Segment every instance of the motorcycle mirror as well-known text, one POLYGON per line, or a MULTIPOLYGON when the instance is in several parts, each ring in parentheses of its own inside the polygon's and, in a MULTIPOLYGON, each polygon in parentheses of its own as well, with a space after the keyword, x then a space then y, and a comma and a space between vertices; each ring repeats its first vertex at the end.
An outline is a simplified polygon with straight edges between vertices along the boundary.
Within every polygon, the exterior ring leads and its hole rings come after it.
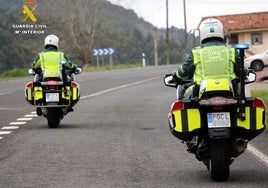
POLYGON ((82 71, 82 69, 78 67, 77 69, 76 67, 75 74, 80 74, 82 71))
POLYGON ((255 82, 256 78, 256 74, 252 71, 250 71, 246 77, 245 84, 247 84, 255 82))
POLYGON ((35 75, 35 72, 32 68, 28 70, 28 73, 31 75, 35 75))
POLYGON ((166 86, 173 87, 177 87, 177 83, 176 82, 173 78, 173 75, 166 75, 164 78, 164 82, 166 86))

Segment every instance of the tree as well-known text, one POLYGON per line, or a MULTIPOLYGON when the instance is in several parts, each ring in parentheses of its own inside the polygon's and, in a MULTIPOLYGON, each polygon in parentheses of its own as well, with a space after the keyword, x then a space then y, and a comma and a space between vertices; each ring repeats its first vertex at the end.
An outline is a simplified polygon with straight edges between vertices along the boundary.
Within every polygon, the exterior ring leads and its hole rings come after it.
POLYGON ((73 48, 75 53, 74 56, 82 61, 84 68, 88 67, 92 62, 92 55, 91 53, 95 35, 96 27, 96 20, 99 0, 90 0, 92 1, 84 0, 68 0, 64 1, 58 0, 54 0, 52 1, 45 1, 44 11, 50 10, 57 11, 53 15, 57 21, 55 25, 58 26, 64 27, 64 33, 62 33, 65 37, 64 41, 66 45, 69 44, 73 48))

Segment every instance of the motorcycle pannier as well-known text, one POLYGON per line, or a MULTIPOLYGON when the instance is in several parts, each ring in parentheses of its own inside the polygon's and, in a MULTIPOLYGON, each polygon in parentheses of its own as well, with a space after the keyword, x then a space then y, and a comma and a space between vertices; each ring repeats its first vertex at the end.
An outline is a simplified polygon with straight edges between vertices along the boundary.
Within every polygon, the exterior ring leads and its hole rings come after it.
MULTIPOLYGON (((30 82, 26 85, 25 92, 26 101, 33 105, 44 105, 45 103, 44 96, 46 95, 43 93, 47 92, 47 91, 43 89, 41 83, 31 82, 30 82)), ((71 83, 67 83, 63 88, 62 86, 60 97, 60 104, 61 104, 70 105, 68 104, 75 105, 79 100, 80 96, 79 89, 79 85, 75 82, 69 82, 71 83)))
POLYGON ((257 98, 247 98, 246 102, 245 111, 245 120, 237 119, 237 128, 240 129, 241 136, 246 138, 250 140, 252 139, 261 133, 265 128, 266 121, 265 112, 266 107, 264 103, 261 99, 257 98))
POLYGON ((25 93, 26 101, 33 105, 35 105, 39 102, 36 101, 42 101, 43 97, 43 91, 41 86, 35 86, 35 83, 34 82, 31 82, 27 83, 25 90, 25 93))
POLYGON ((170 111, 168 119, 169 119, 169 124, 171 132, 174 136, 180 139, 185 141, 193 139, 192 138, 192 137, 199 134, 201 130, 201 119, 200 112, 196 105, 193 104, 189 102, 177 101, 176 100, 171 107, 171 111, 170 111))

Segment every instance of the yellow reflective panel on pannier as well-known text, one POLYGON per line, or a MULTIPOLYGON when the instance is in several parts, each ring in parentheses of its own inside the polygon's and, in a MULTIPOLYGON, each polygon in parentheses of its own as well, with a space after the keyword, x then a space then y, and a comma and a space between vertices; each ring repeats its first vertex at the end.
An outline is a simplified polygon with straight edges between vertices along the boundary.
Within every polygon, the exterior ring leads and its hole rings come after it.
POLYGON ((72 93, 72 100, 77 100, 78 98, 78 88, 72 88, 73 92, 72 93))
POLYGON ((26 96, 28 101, 32 101, 33 100, 32 96, 33 98, 32 93, 32 89, 31 88, 27 88, 26 91, 26 96))
POLYGON ((258 108, 257 106, 256 111, 256 121, 257 121, 256 125, 256 129, 259 130, 265 127, 265 123, 264 125, 265 121, 264 123, 263 120, 266 121, 262 118, 266 118, 264 117, 263 117, 265 113, 265 110, 262 108, 258 108))
POLYGON ((39 86, 35 87, 34 88, 34 97, 35 101, 43 98, 43 94, 42 87, 37 87, 39 86))
POLYGON ((201 122, 200 113, 198 109, 185 109, 181 110, 177 110, 173 112, 174 119, 175 125, 174 130, 178 132, 185 133, 191 132, 192 131, 201 128, 201 122))
POLYGON ((237 121, 237 125, 238 127, 242 127, 248 130, 259 130, 263 128, 264 128, 265 124, 264 126, 263 122, 264 124, 263 120, 264 110, 263 108, 255 107, 246 107, 245 111, 246 115, 245 113, 246 116, 244 121, 241 121, 238 117, 237 121))
POLYGON ((63 88, 62 91, 62 98, 68 100, 70 100, 70 96, 71 92, 70 90, 70 86, 67 86, 63 88))

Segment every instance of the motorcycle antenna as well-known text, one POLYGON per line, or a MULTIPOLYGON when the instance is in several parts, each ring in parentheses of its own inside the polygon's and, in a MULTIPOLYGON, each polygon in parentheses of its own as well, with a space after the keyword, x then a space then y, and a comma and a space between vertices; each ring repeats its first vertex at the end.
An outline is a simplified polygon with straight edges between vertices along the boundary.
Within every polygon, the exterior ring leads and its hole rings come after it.
POLYGON ((246 99, 245 92, 245 71, 244 64, 245 50, 249 48, 249 44, 235 44, 235 49, 239 50, 240 60, 239 59, 240 65, 239 75, 240 83, 240 88, 239 105, 239 117, 243 122, 245 119, 245 97, 246 99))

